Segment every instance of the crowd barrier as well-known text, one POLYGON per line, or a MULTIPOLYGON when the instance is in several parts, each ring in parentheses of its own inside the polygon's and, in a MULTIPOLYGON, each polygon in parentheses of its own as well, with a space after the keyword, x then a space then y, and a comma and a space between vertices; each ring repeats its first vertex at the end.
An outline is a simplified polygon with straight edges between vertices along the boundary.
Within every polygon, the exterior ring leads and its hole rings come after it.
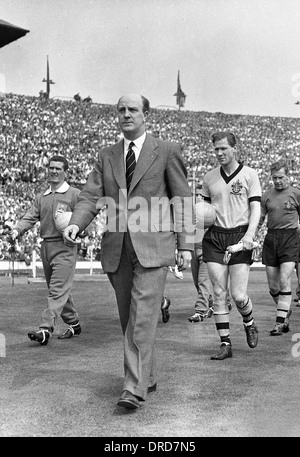
MULTIPOLYGON (((36 260, 36 252, 33 250, 32 261, 28 266, 24 261, 20 261, 4 260, 0 261, 0 275, 15 276, 21 274, 25 274, 33 278, 37 278, 39 276, 43 276, 43 268, 41 260, 36 260)), ((82 261, 78 260, 76 263, 76 267, 75 274, 80 271, 92 275, 95 273, 103 272, 102 265, 100 261, 95 261, 92 257, 91 259, 82 261)), ((254 262, 251 267, 251 269, 263 269, 266 267, 260 262, 254 262)))
MULTIPOLYGON (((4 260, 0 261, 0 273, 6 275, 17 275, 24 272, 29 275, 33 278, 43 275, 43 268, 41 260, 36 260, 36 253, 34 250, 32 253, 32 260, 29 266, 24 261, 20 261, 16 260, 15 261, 9 260, 4 260)), ((76 263, 76 270, 82 270, 87 271, 91 275, 96 271, 102 270, 102 266, 100 261, 96 261, 92 259, 82 261, 78 260, 76 263)))

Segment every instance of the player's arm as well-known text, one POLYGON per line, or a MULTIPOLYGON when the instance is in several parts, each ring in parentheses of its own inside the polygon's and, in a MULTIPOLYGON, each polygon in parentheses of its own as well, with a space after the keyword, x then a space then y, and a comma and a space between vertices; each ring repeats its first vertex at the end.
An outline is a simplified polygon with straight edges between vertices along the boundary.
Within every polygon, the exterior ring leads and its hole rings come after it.
POLYGON ((254 238, 256 233, 256 229, 259 222, 260 216, 260 200, 257 199, 250 202, 250 211, 249 224, 248 229, 244 236, 240 241, 240 242, 234 245, 228 246, 225 252, 223 260, 223 264, 228 264, 232 254, 244 250, 252 250, 258 247, 258 243, 254 241, 254 238))
POLYGON ((259 232, 265 221, 267 214, 267 210, 266 208, 264 199, 262 199, 261 206, 261 212, 259 222, 257 227, 255 236, 257 237, 259 232))
POLYGON ((27 210, 25 214, 15 226, 13 226, 10 235, 13 241, 19 237, 29 230, 33 228, 38 221, 40 221, 40 195, 35 198, 34 204, 27 210))
POLYGON ((253 241, 255 237, 258 225, 260 220, 261 214, 261 206, 260 201, 256 200, 251 200, 249 204, 250 204, 250 212, 249 223, 247 231, 242 239, 243 243, 245 249, 252 249, 253 247, 253 241))

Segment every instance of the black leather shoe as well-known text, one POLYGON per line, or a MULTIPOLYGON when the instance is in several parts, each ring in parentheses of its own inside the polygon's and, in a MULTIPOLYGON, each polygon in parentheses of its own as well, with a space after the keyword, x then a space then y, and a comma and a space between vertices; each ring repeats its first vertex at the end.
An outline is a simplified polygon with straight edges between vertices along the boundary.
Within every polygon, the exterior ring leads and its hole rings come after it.
POLYGON ((245 326, 244 324, 244 328, 246 333, 246 337, 247 343, 250 348, 254 348, 257 346, 258 340, 258 330, 253 320, 253 322, 251 326, 245 326))
POLYGON ((220 347, 220 349, 215 355, 211 356, 211 360, 223 360, 227 358, 231 358, 232 356, 232 348, 231 344, 226 344, 222 343, 220 347))
POLYGON ((35 341, 39 343, 43 346, 48 344, 48 342, 51 336, 51 334, 50 330, 46 329, 40 329, 39 331, 35 332, 33 331, 28 333, 28 336, 30 340, 35 341))
POLYGON ((155 392, 157 389, 157 383, 156 383, 153 385, 148 387, 148 393, 155 392))
POLYGON ((126 407, 124 408, 131 409, 135 409, 139 408, 140 404, 138 397, 133 394, 129 391, 128 390, 124 390, 117 404, 119 406, 126 407))
POLYGON ((283 324, 276 323, 274 327, 270 332, 270 335, 273 336, 279 336, 283 334, 281 333, 288 333, 289 331, 289 324, 287 323, 281 323, 283 324))
POLYGON ((169 311, 169 307, 171 303, 169 299, 167 297, 163 297, 162 303, 161 304, 162 320, 165 324, 166 323, 169 321, 170 314, 169 311))
POLYGON ((79 336, 81 332, 81 327, 79 323, 75 324, 71 324, 64 333, 58 336, 58 339, 68 339, 73 337, 74 336, 79 336))

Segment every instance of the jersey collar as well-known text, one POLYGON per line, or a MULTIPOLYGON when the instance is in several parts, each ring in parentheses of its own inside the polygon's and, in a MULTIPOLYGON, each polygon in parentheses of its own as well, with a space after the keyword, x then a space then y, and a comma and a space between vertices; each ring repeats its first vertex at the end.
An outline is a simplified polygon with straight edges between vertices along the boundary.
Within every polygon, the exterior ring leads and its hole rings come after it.
POLYGON ((243 166, 243 164, 239 164, 238 168, 230 175, 228 177, 221 166, 221 168, 220 172, 223 179, 225 180, 226 184, 227 184, 233 179, 234 179, 237 174, 242 170, 243 166))
MULTIPOLYGON (((66 193, 70 186, 69 185, 65 180, 62 185, 57 189, 54 191, 57 193, 66 193)), ((51 194, 49 193, 52 193, 51 185, 44 193, 43 195, 45 196, 51 194)))

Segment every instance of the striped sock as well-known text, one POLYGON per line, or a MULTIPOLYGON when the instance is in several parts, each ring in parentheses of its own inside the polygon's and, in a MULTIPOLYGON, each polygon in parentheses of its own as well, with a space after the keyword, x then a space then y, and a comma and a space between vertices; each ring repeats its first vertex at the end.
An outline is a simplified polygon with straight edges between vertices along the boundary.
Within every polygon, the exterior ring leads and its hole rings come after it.
POLYGON ((229 331, 229 313, 225 313, 219 314, 214 313, 215 325, 221 341, 221 343, 227 344, 231 344, 230 336, 229 331))
POLYGON ((252 314, 253 308, 251 299, 248 297, 247 296, 243 303, 241 303, 237 304, 237 308, 242 317, 244 325, 247 326, 251 326, 253 323, 253 316, 252 314))
POLYGON ((281 324, 284 323, 288 312, 290 308, 292 295, 291 291, 287 292, 284 292, 280 291, 279 294, 279 298, 277 308, 276 324, 277 323, 281 324))

